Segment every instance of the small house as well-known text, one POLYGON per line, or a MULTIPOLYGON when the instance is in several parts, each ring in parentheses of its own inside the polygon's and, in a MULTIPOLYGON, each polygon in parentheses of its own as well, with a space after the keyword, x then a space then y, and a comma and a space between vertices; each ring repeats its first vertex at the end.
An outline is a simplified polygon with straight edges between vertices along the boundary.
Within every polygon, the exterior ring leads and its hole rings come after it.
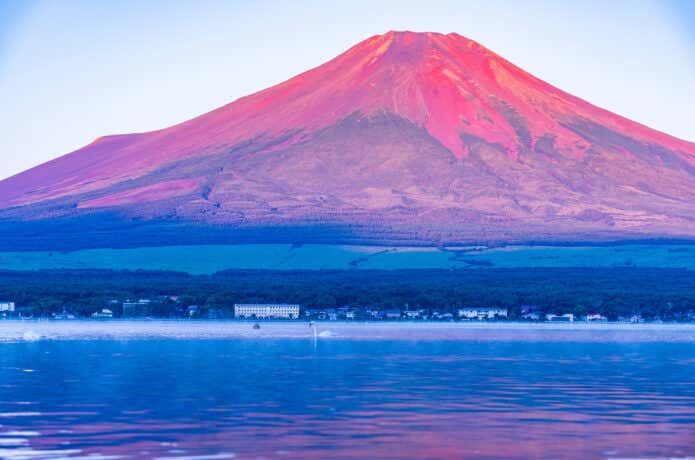
POLYGON ((113 313, 110 309, 106 308, 104 308, 100 311, 94 312, 91 316, 92 318, 97 319, 108 319, 113 318, 113 313))
POLYGON ((530 312, 522 314, 522 319, 529 321, 540 321, 541 317, 540 313, 536 312, 530 312))
POLYGON ((589 322, 605 322, 608 320, 607 317, 602 315, 598 313, 589 313, 586 317, 586 321, 589 322))
POLYGON ((403 316, 407 319, 413 320, 418 319, 422 319, 426 317, 426 311, 421 309, 417 310, 406 310, 403 312, 403 316))
POLYGON ((53 313, 52 317, 56 320, 68 320, 75 319, 75 315, 66 310, 64 307, 61 313, 53 313))

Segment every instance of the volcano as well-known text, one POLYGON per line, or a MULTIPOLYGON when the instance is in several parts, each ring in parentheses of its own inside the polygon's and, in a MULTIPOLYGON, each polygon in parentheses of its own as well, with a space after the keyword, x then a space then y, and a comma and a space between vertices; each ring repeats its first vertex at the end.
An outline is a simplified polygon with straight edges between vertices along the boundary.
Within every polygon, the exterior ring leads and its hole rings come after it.
POLYGON ((291 79, 183 123, 159 131, 103 137, 78 150, 0 182, 0 241, 10 248, 162 245, 171 244, 260 242, 449 245, 489 242, 562 242, 695 237, 695 144, 664 134, 597 107, 535 77, 472 40, 456 34, 389 32, 363 41, 332 60, 291 79))

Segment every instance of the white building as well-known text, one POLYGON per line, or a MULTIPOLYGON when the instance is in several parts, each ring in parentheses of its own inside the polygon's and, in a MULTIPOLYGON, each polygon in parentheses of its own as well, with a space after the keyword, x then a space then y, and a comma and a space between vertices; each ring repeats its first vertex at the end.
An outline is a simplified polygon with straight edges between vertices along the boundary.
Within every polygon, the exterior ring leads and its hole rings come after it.
POLYGON ((432 319, 439 320, 453 320, 454 317, 452 313, 443 311, 434 310, 432 313, 432 319))
POLYGON ((407 310, 403 312, 403 316, 408 319, 426 319, 426 312, 423 308, 418 310, 407 310))
POLYGON ((14 312, 15 310, 15 303, 13 302, 0 302, 0 312, 14 312))
POLYGON ((238 318, 274 318, 295 319, 299 317, 300 306, 293 304, 234 304, 234 316, 238 318))
POLYGON ((530 321, 538 321, 542 318, 541 317, 540 313, 534 312, 530 312, 522 315, 522 319, 530 321))
POLYGON ((587 315, 586 320, 589 322, 605 322, 607 321, 607 317, 602 315, 598 313, 591 313, 587 315))
POLYGON ((508 314, 508 310, 506 308, 488 307, 470 307, 466 308, 458 309, 458 314, 459 318, 468 319, 476 319, 481 320, 486 319, 507 318, 508 314))
POLYGON ((91 316, 92 318, 99 319, 111 318, 113 317, 113 313, 110 309, 104 308, 100 311, 94 312, 91 316))

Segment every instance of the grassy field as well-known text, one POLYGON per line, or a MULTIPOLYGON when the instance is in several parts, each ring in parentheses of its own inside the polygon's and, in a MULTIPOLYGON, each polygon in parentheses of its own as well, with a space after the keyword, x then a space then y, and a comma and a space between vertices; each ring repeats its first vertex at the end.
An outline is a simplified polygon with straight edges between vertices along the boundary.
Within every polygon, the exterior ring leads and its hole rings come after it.
POLYGON ((252 245, 217 245, 151 247, 128 249, 95 249, 70 252, 0 252, 0 270, 27 270, 61 268, 75 269, 88 268, 166 270, 182 271, 194 274, 208 274, 228 269, 277 269, 281 270, 310 269, 411 269, 468 268, 567 267, 651 267, 695 269, 695 245, 631 245, 583 247, 531 246, 435 248, 321 245, 256 244, 252 245))

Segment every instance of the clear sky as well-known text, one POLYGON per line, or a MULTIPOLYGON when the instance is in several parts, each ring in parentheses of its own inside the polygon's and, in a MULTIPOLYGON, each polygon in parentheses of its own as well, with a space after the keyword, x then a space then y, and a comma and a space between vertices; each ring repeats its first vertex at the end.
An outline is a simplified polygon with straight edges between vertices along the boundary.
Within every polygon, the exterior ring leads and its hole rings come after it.
POLYGON ((695 141, 695 0, 615 0, 611 1, 507 0, 385 0, 315 1, 123 0, 117 1, 65 0, 0 0, 0 179, 73 150, 105 134, 147 131, 174 124, 286 79, 331 58, 363 39, 390 30, 457 32, 479 42, 537 76, 590 102, 681 138, 695 141))

